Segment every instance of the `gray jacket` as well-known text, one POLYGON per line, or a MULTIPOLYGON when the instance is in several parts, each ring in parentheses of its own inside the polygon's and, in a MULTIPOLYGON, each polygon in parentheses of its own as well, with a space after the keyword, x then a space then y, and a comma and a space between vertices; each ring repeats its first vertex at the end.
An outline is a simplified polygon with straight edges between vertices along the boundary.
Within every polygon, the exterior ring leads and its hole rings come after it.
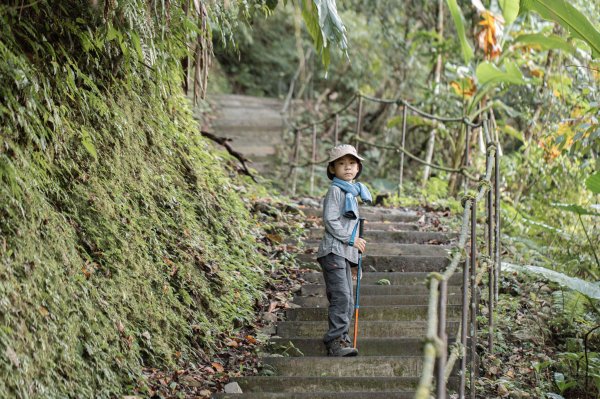
MULTIPOLYGON (((355 264, 358 264, 358 249, 348 245, 354 228, 358 224, 358 219, 350 219, 343 216, 345 200, 345 192, 336 186, 330 186, 324 199, 323 206, 323 220, 325 228, 325 233, 321 241, 317 254, 317 258, 333 253, 342 257, 355 264)), ((358 238, 358 230, 355 237, 358 238)))

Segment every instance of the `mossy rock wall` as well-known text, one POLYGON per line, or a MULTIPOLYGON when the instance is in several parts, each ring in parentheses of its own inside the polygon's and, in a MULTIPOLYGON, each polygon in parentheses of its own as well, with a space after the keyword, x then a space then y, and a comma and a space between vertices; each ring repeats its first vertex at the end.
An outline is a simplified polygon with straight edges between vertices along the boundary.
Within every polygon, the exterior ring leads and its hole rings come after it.
MULTIPOLYGON (((144 366, 168 368, 210 352, 218 336, 250 320, 266 276, 262 269, 267 261, 259 252, 252 231, 256 227, 235 184, 221 166, 227 161, 200 136, 187 100, 181 95, 178 58, 183 50, 175 45, 186 33, 172 30, 165 40, 126 21, 117 26, 128 5, 143 11, 144 2, 125 2, 112 12, 114 23, 103 21, 103 9, 90 6, 94 3, 65 1, 58 6, 42 2, 25 9, 0 5, 0 118, 2 130, 0 152, 0 398, 114 397, 142 387, 141 370, 144 366), (149 43, 155 45, 153 65, 148 65, 149 43)), ((174 7, 169 16, 173 25, 183 14, 174 7)), ((157 27, 162 16, 149 15, 157 27)))

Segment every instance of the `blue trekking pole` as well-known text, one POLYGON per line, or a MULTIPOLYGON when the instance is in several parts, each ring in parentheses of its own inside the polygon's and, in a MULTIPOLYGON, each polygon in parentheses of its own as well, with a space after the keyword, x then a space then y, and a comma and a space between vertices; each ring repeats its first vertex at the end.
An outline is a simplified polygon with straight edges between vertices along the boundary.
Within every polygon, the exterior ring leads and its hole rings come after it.
MULTIPOLYGON (((356 350, 357 346, 358 324, 359 308, 360 290, 360 286, 362 263, 362 253, 359 249, 359 255, 357 271, 357 284, 356 288, 355 311, 354 333, 353 346, 356 350)), ((364 230, 364 219, 360 217, 359 222, 359 238, 363 238, 364 230)))

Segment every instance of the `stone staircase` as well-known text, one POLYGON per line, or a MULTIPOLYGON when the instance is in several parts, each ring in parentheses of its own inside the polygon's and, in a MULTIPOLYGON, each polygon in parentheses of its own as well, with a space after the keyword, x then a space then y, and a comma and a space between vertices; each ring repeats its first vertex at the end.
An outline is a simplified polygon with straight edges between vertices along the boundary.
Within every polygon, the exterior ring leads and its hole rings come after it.
POLYGON ((211 97, 210 101, 215 104, 217 117, 212 123, 212 127, 216 135, 231 138, 231 145, 233 149, 240 152, 253 162, 249 166, 255 169, 262 175, 268 175, 272 168, 278 165, 283 154, 284 140, 283 142, 284 122, 280 112, 283 106, 283 101, 278 99, 229 94, 211 97))
MULTIPOLYGON (((428 290, 424 283, 428 272, 438 271, 447 265, 449 243, 456 238, 454 234, 425 231, 420 231, 417 221, 420 217, 416 213, 382 208, 363 208, 360 215, 366 218, 365 235, 367 242, 367 254, 363 260, 364 277, 361 281, 358 347, 360 356, 352 358, 328 358, 321 338, 327 328, 327 303, 323 278, 313 254, 299 256, 314 271, 303 274, 305 283, 293 301, 297 307, 287 310, 285 320, 278 323, 270 346, 271 350, 263 359, 263 376, 243 377, 236 380, 244 393, 217 394, 217 398, 261 399, 272 398, 412 398, 420 376, 422 367, 422 343, 426 329, 428 290)), ((448 332, 451 337, 458 329, 460 316, 461 280, 458 275, 449 282, 448 332)), ((311 229, 306 244, 308 248, 317 247, 322 229, 311 229)), ((320 216, 320 209, 305 209, 307 216, 320 216)), ((457 382, 451 378, 450 386, 457 382)))

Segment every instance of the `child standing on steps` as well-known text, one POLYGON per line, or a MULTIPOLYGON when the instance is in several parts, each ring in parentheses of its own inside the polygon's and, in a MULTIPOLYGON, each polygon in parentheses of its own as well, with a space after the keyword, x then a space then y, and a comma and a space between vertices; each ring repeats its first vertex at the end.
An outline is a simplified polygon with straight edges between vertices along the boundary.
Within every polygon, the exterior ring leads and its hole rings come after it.
POLYGON ((358 224, 359 220, 358 203, 356 197, 360 196, 363 202, 370 203, 372 199, 369 190, 362 183, 353 183, 353 180, 359 177, 362 171, 361 158, 354 147, 346 143, 332 148, 329 155, 327 175, 332 182, 323 201, 323 221, 325 232, 317 253, 317 259, 322 269, 326 286, 326 294, 329 301, 328 316, 329 328, 323 339, 329 356, 357 356, 358 350, 351 347, 351 343, 348 333, 354 305, 351 267, 358 266, 358 251, 365 252, 366 241, 358 236, 358 224))

